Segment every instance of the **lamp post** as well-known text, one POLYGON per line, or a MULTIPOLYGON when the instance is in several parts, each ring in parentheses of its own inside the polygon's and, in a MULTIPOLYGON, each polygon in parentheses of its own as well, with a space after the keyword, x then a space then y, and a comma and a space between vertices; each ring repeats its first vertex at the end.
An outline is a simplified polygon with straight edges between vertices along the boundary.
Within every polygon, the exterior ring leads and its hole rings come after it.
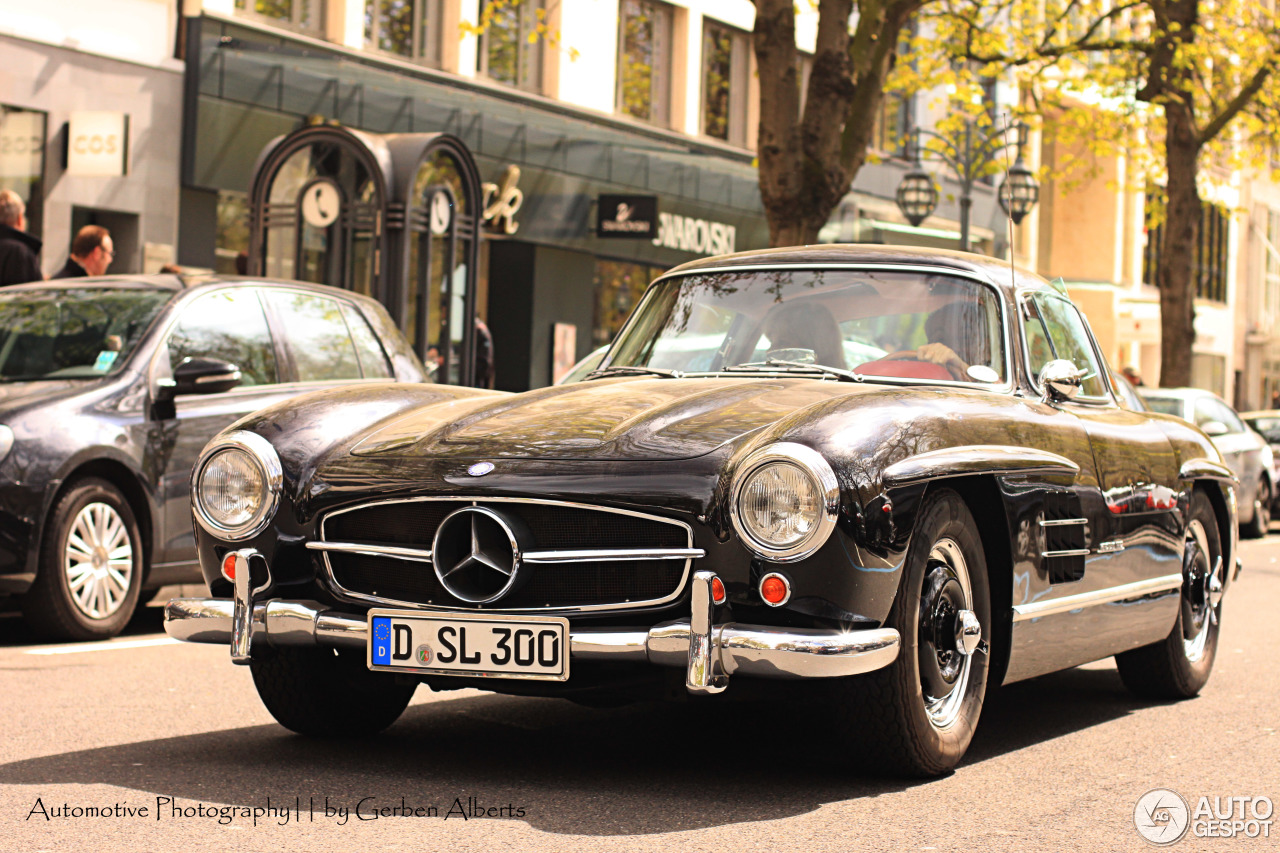
MULTIPOLYGON (((1011 144, 1005 138, 1006 128, 995 129, 979 137, 971 120, 966 121, 962 138, 959 142, 932 131, 915 128, 909 141, 909 152, 912 156, 912 166, 898 186, 896 196, 898 208, 914 227, 932 214, 937 204, 939 195, 932 178, 924 169, 921 158, 920 136, 933 137, 943 143, 943 147, 933 153, 952 169, 961 187, 960 204, 960 250, 970 251, 970 217, 973 185, 984 169, 1011 144)), ((1019 224, 1038 201, 1039 186, 1023 158, 1028 126, 1020 122, 1013 126, 1017 133, 1017 158, 997 189, 997 197, 1002 208, 1015 224, 1019 224)))

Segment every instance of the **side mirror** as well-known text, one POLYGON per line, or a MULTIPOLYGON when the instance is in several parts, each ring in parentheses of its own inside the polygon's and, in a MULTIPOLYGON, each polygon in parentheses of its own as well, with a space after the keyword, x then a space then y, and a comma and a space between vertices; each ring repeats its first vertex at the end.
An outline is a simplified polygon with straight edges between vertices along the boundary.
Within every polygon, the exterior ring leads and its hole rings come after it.
POLYGON ((1229 429, 1224 423, 1215 420, 1207 422, 1201 426, 1202 431, 1207 435, 1211 437, 1217 437, 1225 435, 1229 433, 1229 429))
POLYGON ((223 393, 239 385, 241 381, 241 372, 235 364, 219 359, 199 357, 194 357, 186 359, 173 369, 172 395, 223 393))
POLYGON ((1073 399, 1081 390, 1085 373, 1067 359, 1057 359, 1046 364, 1040 373, 1040 382, 1045 390, 1046 400, 1050 402, 1060 402, 1073 399))

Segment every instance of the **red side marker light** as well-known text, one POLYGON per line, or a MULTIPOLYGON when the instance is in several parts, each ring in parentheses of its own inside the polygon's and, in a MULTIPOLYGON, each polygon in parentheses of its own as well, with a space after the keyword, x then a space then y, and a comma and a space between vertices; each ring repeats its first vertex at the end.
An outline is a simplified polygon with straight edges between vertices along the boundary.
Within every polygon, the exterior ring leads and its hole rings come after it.
POLYGON ((782 604, 789 598, 790 593, 789 584, 780 575, 772 574, 767 576, 761 581, 760 588, 761 597, 768 603, 775 606, 782 604))
POLYGON ((235 575, 236 555, 233 553, 228 553, 224 558, 222 565, 222 573, 228 580, 235 581, 235 575))
POLYGON ((726 591, 723 582, 717 577, 713 577, 711 584, 711 595, 713 603, 718 605, 724 603, 727 597, 726 591))

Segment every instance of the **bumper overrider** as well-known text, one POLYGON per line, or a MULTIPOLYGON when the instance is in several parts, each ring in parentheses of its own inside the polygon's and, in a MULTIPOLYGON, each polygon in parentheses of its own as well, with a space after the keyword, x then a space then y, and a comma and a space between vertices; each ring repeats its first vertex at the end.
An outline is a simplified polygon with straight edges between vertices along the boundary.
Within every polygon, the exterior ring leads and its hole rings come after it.
MULTIPOLYGON (((890 665, 899 654, 900 636, 895 629, 830 630, 777 627, 714 622, 713 572, 698 571, 693 574, 690 617, 646 628, 572 629, 568 632, 570 660, 645 663, 686 669, 686 688, 692 693, 709 694, 724 691, 732 674, 781 679, 844 677, 869 672, 890 665)), ((249 562, 263 559, 249 548, 235 553, 234 599, 172 599, 165 608, 165 630, 170 637, 189 642, 229 644, 233 662, 251 663, 254 646, 322 646, 367 649, 370 635, 367 616, 344 612, 314 601, 265 598, 271 591, 270 580, 254 589, 250 580, 249 562)))

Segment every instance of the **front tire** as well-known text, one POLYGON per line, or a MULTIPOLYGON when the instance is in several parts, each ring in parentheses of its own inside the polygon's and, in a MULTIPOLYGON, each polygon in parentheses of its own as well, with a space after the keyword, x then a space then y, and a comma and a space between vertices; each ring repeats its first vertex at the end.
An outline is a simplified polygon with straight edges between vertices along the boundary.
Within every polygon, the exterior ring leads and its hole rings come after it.
POLYGON ((957 492, 941 488, 926 495, 913 535, 897 596, 886 624, 900 631, 902 645, 897 659, 887 668, 836 684, 836 703, 848 709, 849 718, 840 728, 851 757, 884 772, 913 777, 940 775, 954 768, 964 755, 975 732, 985 696, 990 654, 985 642, 992 636, 989 584, 984 550, 973 516, 957 492), (970 627, 966 641, 959 639, 962 620, 970 627), (982 633, 973 634, 974 621, 982 633))
POLYGON ((1124 684, 1136 695, 1156 699, 1183 699, 1195 696, 1208 681, 1216 655, 1221 617, 1221 602, 1225 571, 1217 519, 1208 497, 1198 489, 1192 495, 1191 516, 1186 529, 1183 568, 1184 580, 1177 619, 1169 636, 1163 640, 1116 656, 1119 673, 1124 684))
POLYGON ((255 686, 266 708, 281 725, 300 734, 319 737, 358 737, 376 734, 394 723, 407 707, 417 683, 401 683, 396 676, 368 670, 362 655, 348 652, 338 653, 333 649, 291 648, 285 647, 256 652, 250 666, 255 686))
POLYGON ((115 636, 127 625, 137 606, 144 570, 144 553, 138 527, 129 503, 115 486, 105 480, 90 478, 73 483, 60 497, 52 510, 43 538, 36 581, 21 600, 25 620, 37 634, 51 638, 75 640, 94 640, 115 636))

